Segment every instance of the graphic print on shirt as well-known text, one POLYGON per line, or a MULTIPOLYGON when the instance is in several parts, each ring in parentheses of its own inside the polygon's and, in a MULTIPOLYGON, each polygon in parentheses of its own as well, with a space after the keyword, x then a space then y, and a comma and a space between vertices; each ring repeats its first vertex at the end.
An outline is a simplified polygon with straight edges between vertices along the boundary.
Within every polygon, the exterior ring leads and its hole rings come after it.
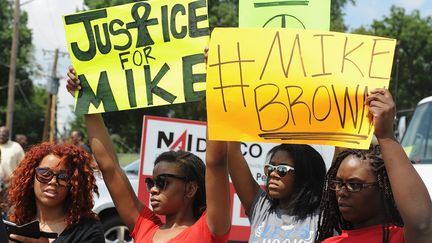
POLYGON ((250 242, 256 243, 260 242, 265 243, 312 243, 314 240, 315 231, 310 231, 310 223, 300 224, 294 224, 280 226, 272 224, 266 224, 266 222, 262 222, 256 229, 253 233, 251 237, 250 242))

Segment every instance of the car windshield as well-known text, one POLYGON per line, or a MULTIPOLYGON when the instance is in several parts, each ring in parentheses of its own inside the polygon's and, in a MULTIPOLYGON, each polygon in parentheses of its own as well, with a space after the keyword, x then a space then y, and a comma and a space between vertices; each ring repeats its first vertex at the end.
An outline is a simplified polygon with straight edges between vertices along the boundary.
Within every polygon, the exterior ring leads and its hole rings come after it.
POLYGON ((418 106, 410 122, 409 126, 401 143, 410 159, 417 163, 428 163, 428 164, 432 163, 432 102, 428 102, 418 106))
POLYGON ((131 174, 138 175, 139 171, 140 160, 138 160, 140 159, 136 160, 123 167, 123 169, 126 173, 131 174))

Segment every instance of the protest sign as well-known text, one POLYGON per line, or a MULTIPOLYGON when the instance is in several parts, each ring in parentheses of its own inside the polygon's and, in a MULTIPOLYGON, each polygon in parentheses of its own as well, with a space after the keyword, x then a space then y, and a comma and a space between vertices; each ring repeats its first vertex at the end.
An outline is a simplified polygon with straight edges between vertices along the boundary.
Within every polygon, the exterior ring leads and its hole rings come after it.
POLYGON ((206 0, 200 0, 193 1, 181 0, 171 1, 153 0, 151 1, 142 1, 103 9, 95 10, 64 16, 64 23, 68 47, 72 62, 77 72, 83 88, 76 97, 75 111, 79 113, 96 113, 195 101, 200 100, 205 94, 205 67, 203 59, 203 51, 208 42, 209 31, 206 0))
POLYGON ((374 131, 367 117, 368 112, 365 99, 369 91, 378 87, 388 87, 396 40, 387 38, 321 31, 286 29, 243 29, 221 28, 213 31, 210 47, 207 71, 207 107, 210 139, 218 140, 324 144, 358 148, 368 148, 374 131))
POLYGON ((329 30, 330 24, 330 0, 270 0, 256 0, 252 1, 248 0, 239 0, 239 27, 265 27, 288 28, 306 29, 329 30))

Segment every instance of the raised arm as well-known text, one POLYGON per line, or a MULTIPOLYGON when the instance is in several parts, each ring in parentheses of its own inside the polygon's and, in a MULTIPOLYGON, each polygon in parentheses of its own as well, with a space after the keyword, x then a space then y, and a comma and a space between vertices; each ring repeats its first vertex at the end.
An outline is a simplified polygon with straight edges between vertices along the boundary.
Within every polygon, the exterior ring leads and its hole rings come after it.
MULTIPOLYGON (((85 116, 85 120, 91 148, 99 167, 100 171, 102 172, 103 178, 113 200, 120 217, 129 229, 132 232, 143 206, 135 194, 129 181, 124 172, 119 165, 114 146, 108 133, 102 118, 101 114, 90 114, 85 116)), ((67 87, 68 91, 72 93, 76 90, 81 89, 79 82, 75 75, 75 70, 70 67, 68 75, 69 77, 67 87)))
POLYGON ((380 145, 381 151, 391 185, 395 201, 404 223, 405 242, 429 242, 432 238, 432 203, 426 187, 411 163, 403 149, 394 137, 393 130, 393 121, 395 114, 395 106, 391 95, 389 91, 385 89, 374 89, 371 93, 367 100, 369 107, 369 112, 372 117, 375 128, 375 134, 380 145))
POLYGON ((106 185, 114 202, 117 211, 119 215, 128 228, 132 232, 138 218, 143 205, 138 199, 126 175, 119 165, 113 144, 109 136, 101 115, 99 114, 94 114, 90 115, 85 115, 85 119, 90 146, 101 171, 106 185))
POLYGON ((255 198, 259 190, 259 185, 255 180, 243 155, 240 148, 241 144, 238 142, 228 142, 228 164, 230 175, 236 191, 244 208, 248 214, 255 198))
POLYGON ((209 228, 214 234, 218 236, 225 235, 229 230, 231 225, 230 214, 230 197, 229 182, 227 162, 227 146, 226 142, 218 141, 212 141, 207 139, 206 154, 206 175, 205 179, 206 185, 207 220, 209 228))

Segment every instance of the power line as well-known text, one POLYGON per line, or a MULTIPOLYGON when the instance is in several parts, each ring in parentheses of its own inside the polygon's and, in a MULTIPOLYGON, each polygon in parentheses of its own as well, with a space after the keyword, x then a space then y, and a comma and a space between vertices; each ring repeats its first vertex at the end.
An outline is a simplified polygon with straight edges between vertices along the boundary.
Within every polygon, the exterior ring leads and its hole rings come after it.
POLYGON ((36 0, 29 0, 25 2, 20 4, 20 6, 22 6, 32 2, 36 0))

